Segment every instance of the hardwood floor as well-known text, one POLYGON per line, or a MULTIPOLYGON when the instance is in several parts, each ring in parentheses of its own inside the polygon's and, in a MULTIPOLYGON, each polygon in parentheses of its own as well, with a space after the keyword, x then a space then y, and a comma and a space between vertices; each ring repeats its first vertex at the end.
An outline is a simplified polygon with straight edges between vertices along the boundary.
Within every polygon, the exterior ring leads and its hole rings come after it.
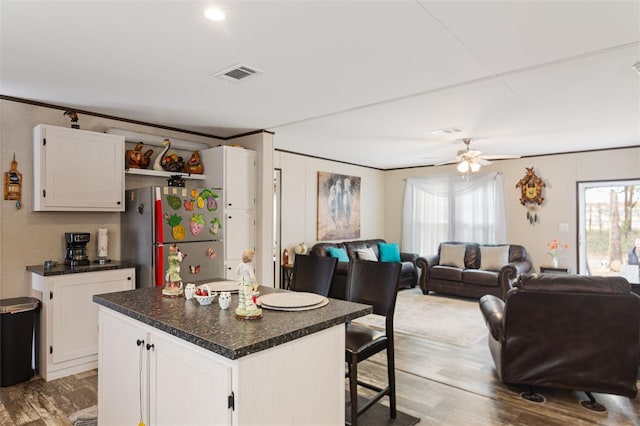
MULTIPOLYGON (((398 409, 421 419, 421 424, 440 425, 640 425, 640 398, 631 399, 619 396, 593 393, 596 399, 607 407, 607 413, 595 413, 579 406, 579 400, 587 399, 585 393, 544 388, 535 389, 547 399, 544 403, 536 404, 520 398, 520 392, 526 389, 505 386, 497 377, 485 338, 471 348, 460 347, 405 335, 396 334, 396 373, 398 409)), ((379 354, 361 364, 359 375, 368 380, 382 384, 386 383, 385 355, 379 354)))
MULTIPOLYGON (((518 397, 521 389, 505 387, 496 377, 487 345, 486 338, 470 348, 461 347, 396 333, 396 368, 398 409, 419 418, 424 425, 640 425, 640 400, 595 393, 596 398, 608 408, 606 413, 595 413, 582 408, 577 402, 586 398, 584 393, 551 389, 538 389, 547 401, 538 405, 518 397)), ((21 384, 0 389, 0 425, 70 425, 68 415, 97 403, 97 370, 92 371, 49 382, 37 379, 21 384)), ((384 353, 360 364, 359 375, 365 379, 384 384, 386 380, 384 353)))
POLYGON ((21 425, 38 426, 42 425, 61 426, 71 425, 68 417, 75 412, 92 406, 97 403, 97 391, 98 379, 97 370, 90 371, 47 382, 40 378, 35 378, 27 382, 8 387, 0 388, 0 425, 4 426, 21 425))

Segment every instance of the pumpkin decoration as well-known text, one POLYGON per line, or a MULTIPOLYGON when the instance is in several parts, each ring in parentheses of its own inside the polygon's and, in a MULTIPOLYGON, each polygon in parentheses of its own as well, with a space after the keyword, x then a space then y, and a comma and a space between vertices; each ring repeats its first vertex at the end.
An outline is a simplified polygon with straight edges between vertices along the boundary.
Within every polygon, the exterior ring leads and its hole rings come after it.
POLYGON ((195 174, 202 174, 204 171, 204 167, 200 158, 200 150, 194 151, 189 160, 185 163, 184 167, 184 171, 188 173, 195 174))

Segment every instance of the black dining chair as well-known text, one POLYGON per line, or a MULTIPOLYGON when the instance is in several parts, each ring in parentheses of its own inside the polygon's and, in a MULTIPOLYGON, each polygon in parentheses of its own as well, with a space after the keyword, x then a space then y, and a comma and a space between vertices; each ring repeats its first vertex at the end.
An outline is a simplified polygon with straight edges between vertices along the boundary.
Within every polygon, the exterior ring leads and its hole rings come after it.
POLYGON ((324 296, 328 296, 334 272, 338 259, 334 257, 303 255, 296 255, 293 269, 293 275, 291 285, 291 290, 295 291, 310 292, 324 296))
POLYGON ((357 425, 358 417, 370 408, 384 396, 389 396, 390 418, 396 418, 396 404, 395 381, 393 318, 401 270, 401 264, 397 262, 379 262, 359 260, 353 260, 349 266, 347 286, 347 301, 373 305, 372 313, 385 316, 385 330, 381 331, 360 324, 348 323, 346 327, 346 345, 345 358, 348 368, 351 410, 351 425, 357 425), (358 363, 386 349, 388 385, 384 388, 358 380, 357 368, 358 363), (358 408, 358 398, 357 389, 358 385, 377 392, 374 396, 365 403, 363 407, 358 408))

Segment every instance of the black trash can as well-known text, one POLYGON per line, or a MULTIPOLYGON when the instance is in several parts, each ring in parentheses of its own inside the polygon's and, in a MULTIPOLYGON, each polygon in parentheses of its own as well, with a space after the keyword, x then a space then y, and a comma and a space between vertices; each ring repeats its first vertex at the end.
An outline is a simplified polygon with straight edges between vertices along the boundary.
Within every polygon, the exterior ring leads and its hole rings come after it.
POLYGON ((9 299, 0 299, 0 387, 5 387, 30 380, 34 373, 32 365, 34 342, 37 338, 36 333, 36 317, 40 307, 40 300, 30 297, 21 297, 9 299))

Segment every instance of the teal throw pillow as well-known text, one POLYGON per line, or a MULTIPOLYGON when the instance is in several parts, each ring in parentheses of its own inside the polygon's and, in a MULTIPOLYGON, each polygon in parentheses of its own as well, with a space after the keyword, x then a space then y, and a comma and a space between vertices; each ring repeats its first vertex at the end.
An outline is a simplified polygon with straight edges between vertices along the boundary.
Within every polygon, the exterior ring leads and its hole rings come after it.
POLYGON ((380 262, 401 262, 399 247, 397 243, 378 243, 379 250, 380 256, 380 262))
POLYGON ((343 248, 329 247, 328 246, 327 251, 331 257, 337 257, 339 262, 349 262, 349 258, 347 254, 346 249, 343 248))

